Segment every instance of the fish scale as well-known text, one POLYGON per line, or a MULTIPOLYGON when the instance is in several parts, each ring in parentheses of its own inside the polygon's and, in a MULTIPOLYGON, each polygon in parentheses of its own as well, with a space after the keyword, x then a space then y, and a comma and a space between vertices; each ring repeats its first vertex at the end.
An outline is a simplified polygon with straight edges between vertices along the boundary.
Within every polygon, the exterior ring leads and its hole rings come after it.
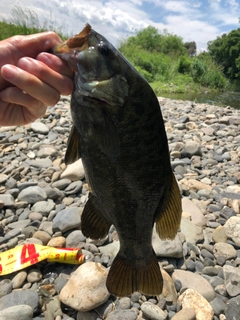
POLYGON ((83 211, 81 224, 83 234, 93 239, 98 239, 106 236, 111 225, 114 225, 118 233, 120 244, 120 249, 110 268, 106 283, 109 292, 119 297, 129 295, 135 291, 148 295, 158 295, 162 292, 163 281, 157 258, 152 247, 152 234, 154 222, 160 238, 174 238, 178 230, 181 217, 181 198, 177 183, 171 168, 167 139, 159 103, 151 87, 147 82, 108 40, 94 30, 88 23, 79 34, 52 49, 52 52, 66 62, 75 72, 75 89, 72 95, 71 104, 71 110, 73 121, 73 126, 69 139, 65 159, 66 163, 71 163, 81 157, 91 192, 83 211))

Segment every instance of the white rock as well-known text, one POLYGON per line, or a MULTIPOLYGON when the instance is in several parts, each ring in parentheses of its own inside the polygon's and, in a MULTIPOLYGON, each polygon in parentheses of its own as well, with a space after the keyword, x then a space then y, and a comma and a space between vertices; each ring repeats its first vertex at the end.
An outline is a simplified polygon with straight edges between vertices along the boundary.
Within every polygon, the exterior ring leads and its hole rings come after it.
POLYGON ((61 175, 61 179, 69 179, 72 181, 76 181, 84 179, 85 175, 83 166, 81 158, 75 162, 67 166, 67 167, 61 175))
POLYGON ((104 303, 109 298, 110 294, 106 287, 106 281, 108 270, 99 263, 89 262, 80 266, 71 276, 69 280, 60 293, 59 297, 61 302, 71 307, 76 310, 84 312, 91 310, 104 303))
POLYGON ((181 302, 183 309, 186 308, 192 308, 195 310, 196 316, 196 320, 212 320, 214 315, 214 312, 211 306, 207 300, 196 291, 191 289, 188 289, 179 297, 178 301, 181 302))
POLYGON ((227 237, 231 239, 238 245, 240 245, 240 217, 234 216, 232 217, 230 217, 226 222, 224 226, 226 234, 227 237))

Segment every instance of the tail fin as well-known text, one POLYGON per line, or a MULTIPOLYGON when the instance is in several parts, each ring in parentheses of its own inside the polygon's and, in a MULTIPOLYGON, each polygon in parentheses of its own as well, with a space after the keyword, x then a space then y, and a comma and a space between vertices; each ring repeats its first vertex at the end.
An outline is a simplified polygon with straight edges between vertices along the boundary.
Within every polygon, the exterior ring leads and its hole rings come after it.
POLYGON ((152 254, 145 259, 140 259, 126 258, 120 251, 114 260, 109 272, 107 279, 106 285, 109 292, 114 295, 118 297, 128 296, 129 295, 136 291, 146 295, 157 295, 161 294, 163 286, 163 280, 159 265, 155 254, 152 249, 152 254))

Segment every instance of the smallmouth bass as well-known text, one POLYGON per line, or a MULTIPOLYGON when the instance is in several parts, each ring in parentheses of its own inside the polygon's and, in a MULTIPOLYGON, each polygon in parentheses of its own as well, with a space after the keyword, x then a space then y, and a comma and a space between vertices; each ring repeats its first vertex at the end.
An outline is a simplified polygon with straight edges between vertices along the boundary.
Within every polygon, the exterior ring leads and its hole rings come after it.
POLYGON ((81 157, 91 192, 82 214, 82 231, 85 236, 94 239, 99 239, 106 236, 111 225, 114 225, 118 233, 120 244, 120 249, 110 268, 106 284, 109 292, 119 297, 129 295, 136 291, 148 295, 159 295, 162 291, 163 281, 157 258, 152 247, 152 230, 155 222, 158 235, 163 239, 174 238, 179 227, 182 213, 180 192, 171 168, 168 145, 164 124, 158 100, 149 84, 108 40, 94 30, 88 23, 79 34, 52 49, 52 53, 64 60, 75 72, 75 88, 71 100, 71 110, 73 121, 73 127, 69 138, 65 160, 68 165, 81 157))

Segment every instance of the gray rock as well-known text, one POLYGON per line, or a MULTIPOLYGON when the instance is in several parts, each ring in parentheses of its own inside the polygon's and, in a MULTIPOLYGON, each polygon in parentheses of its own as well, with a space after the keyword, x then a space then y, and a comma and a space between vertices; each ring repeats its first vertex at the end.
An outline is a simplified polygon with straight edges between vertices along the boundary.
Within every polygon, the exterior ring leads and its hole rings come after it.
POLYGON ((181 227, 181 232, 185 235, 186 239, 187 242, 196 243, 197 243, 201 242, 204 238, 202 227, 200 227, 196 225, 186 218, 184 217, 182 217, 181 222, 180 229, 181 227))
POLYGON ((174 274, 173 272, 172 277, 173 281, 180 281, 182 285, 182 288, 192 289, 196 291, 202 295, 206 300, 211 301, 215 298, 215 293, 212 287, 207 280, 200 275, 187 271, 175 269, 174 274))
POLYGON ((79 247, 79 246, 81 243, 86 241, 86 237, 83 234, 81 230, 73 230, 66 238, 66 247, 79 247))
POLYGON ((226 304, 226 308, 225 312, 226 320, 236 320, 240 319, 240 307, 239 309, 240 301, 240 296, 237 296, 237 297, 230 299, 226 304))
POLYGON ((71 180, 69 179, 62 179, 60 180, 59 180, 55 182, 52 183, 52 187, 55 188, 60 189, 58 190, 62 190, 64 189, 71 184, 71 180))
POLYGON ((8 207, 14 207, 15 205, 14 197, 10 194, 0 194, 0 200, 3 204, 3 206, 8 207))
POLYGON ((8 279, 3 279, 5 280, 1 280, 0 283, 0 298, 12 292, 13 284, 12 286, 12 281, 8 279))
POLYGON ((223 273, 225 282, 225 286, 228 293, 231 297, 232 297, 236 296, 240 294, 240 269, 233 267, 229 265, 224 265, 223 268, 223 273))
POLYGON ((28 226, 31 221, 30 219, 25 219, 27 220, 21 220, 11 223, 8 224, 8 228, 13 229, 21 230, 28 226))
POLYGON ((80 212, 78 208, 74 207, 66 209, 65 209, 59 212, 58 213, 53 220, 53 226, 52 224, 53 232, 59 231, 64 232, 65 232, 72 229, 77 228, 80 226, 80 221, 81 223, 80 216, 80 212))
POLYGON ((132 320, 136 320, 138 315, 138 312, 136 310, 132 309, 128 310, 116 310, 112 312, 109 313, 106 319, 107 320, 127 320, 125 319, 132 320))
POLYGON ((59 151, 55 148, 52 146, 47 146, 49 147, 44 147, 42 148, 38 151, 37 156, 41 158, 52 157, 56 157, 59 153, 59 151))
POLYGON ((49 132, 49 128, 43 123, 39 121, 34 121, 36 122, 31 123, 31 128, 34 132, 42 134, 48 134, 49 132))
POLYGON ((3 310, 10 307, 18 305, 27 305, 31 307, 33 311, 36 311, 38 307, 38 296, 37 292, 30 290, 18 289, 0 298, 0 310, 3 310))
POLYGON ((36 203, 32 206, 31 210, 34 211, 38 212, 46 216, 55 208, 55 204, 53 200, 51 199, 46 200, 48 201, 40 201, 36 203))
POLYGON ((152 303, 147 301, 148 302, 144 302, 141 306, 141 309, 144 315, 148 318, 154 320, 162 320, 166 319, 167 316, 165 312, 158 306, 152 303))
POLYGON ((28 305, 16 305, 18 306, 13 306, 0 311, 0 319, 3 320, 11 319, 12 320, 32 320, 33 318, 33 309, 28 305))
POLYGON ((46 199, 47 198, 47 194, 46 193, 43 189, 38 186, 31 186, 33 187, 29 187, 25 189, 24 189, 20 192, 18 197, 19 201, 26 201, 31 204, 33 204, 37 202, 37 201, 41 201, 46 199))
POLYGON ((47 168, 52 167, 52 163, 51 159, 47 158, 43 159, 29 160, 26 160, 26 163, 30 166, 32 166, 40 169, 45 168, 47 168))
POLYGON ((218 316, 225 313, 226 305, 223 301, 223 300, 217 297, 213 299, 210 303, 210 304, 212 307, 214 311, 214 314, 218 316))
POLYGON ((230 244, 221 242, 217 243, 216 243, 213 248, 213 253, 216 259, 217 258, 220 256, 222 256, 226 258, 227 259, 232 259, 236 258, 237 254, 237 252, 234 247, 230 244))

